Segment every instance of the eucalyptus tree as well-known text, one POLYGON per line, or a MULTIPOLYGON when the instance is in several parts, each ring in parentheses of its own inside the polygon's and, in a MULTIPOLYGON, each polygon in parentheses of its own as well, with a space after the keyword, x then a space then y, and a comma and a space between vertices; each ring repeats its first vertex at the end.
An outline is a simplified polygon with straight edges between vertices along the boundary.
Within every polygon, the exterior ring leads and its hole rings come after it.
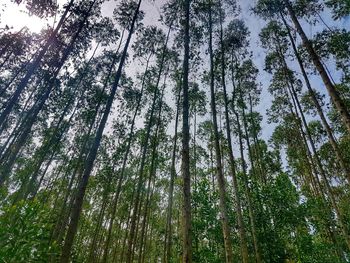
MULTIPOLYGON (((80 21, 78 18, 78 28, 62 52, 62 57, 59 58, 59 61, 52 71, 53 76, 48 76, 44 83, 44 88, 40 89, 37 98, 22 121, 22 122, 18 129, 22 131, 16 140, 11 143, 15 146, 10 145, 7 150, 2 157, 2 170, 1 182, 3 183, 5 179, 5 174, 7 174, 11 169, 21 148, 25 142, 29 135, 33 125, 36 120, 38 115, 44 106, 46 102, 51 94, 57 83, 56 79, 61 69, 69 56, 72 52, 74 47, 76 47, 77 41, 85 25, 87 20, 91 14, 92 10, 96 1, 92 1, 87 5, 84 16, 80 21), (8 159, 5 162, 4 158, 8 159)), ((84 11, 84 7, 82 7, 82 11, 84 11)))
MULTIPOLYGON (((264 161, 261 157, 260 143, 258 139, 258 131, 256 126, 259 122, 259 120, 254 120, 252 114, 253 100, 259 100, 260 91, 259 86, 257 83, 257 77, 258 71, 250 58, 244 60, 238 65, 231 65, 232 69, 232 83, 233 87, 232 102, 232 110, 235 117, 235 121, 237 130, 239 145, 239 149, 241 161, 241 169, 244 193, 246 198, 252 237, 256 260, 261 261, 261 257, 257 229, 255 225, 256 219, 252 199, 252 191, 260 192, 263 185, 266 184, 266 172, 263 168, 264 161), (246 145, 247 153, 247 157, 249 161, 250 171, 248 169, 244 154, 244 144, 246 145), (253 186, 248 183, 252 181, 258 183, 253 186), (250 107, 249 114, 248 112, 248 106, 250 107)), ((243 50, 242 54, 236 53, 236 58, 242 56, 243 60, 246 55, 243 50)), ((237 185, 235 191, 239 192, 237 185)))
POLYGON ((58 23, 55 28, 50 35, 43 47, 39 50, 37 55, 29 64, 28 69, 25 75, 17 86, 15 91, 10 98, 4 108, 0 116, 0 125, 2 125, 11 111, 15 104, 18 100, 21 94, 26 87, 30 79, 36 70, 40 65, 42 59, 54 41, 53 41, 56 37, 61 28, 69 14, 74 3, 74 0, 70 0, 63 13, 58 23))
POLYGON ((65 170, 62 178, 58 177, 58 182, 61 182, 61 187, 66 187, 67 191, 63 194, 62 204, 56 201, 54 207, 60 206, 60 214, 57 220, 55 228, 53 231, 52 239, 60 243, 65 232, 64 229, 69 219, 69 215, 73 205, 77 182, 81 179, 81 172, 83 168, 84 161, 86 160, 89 149, 93 140, 92 135, 95 132, 98 120, 100 120, 103 110, 102 106, 106 103, 108 95, 105 90, 105 86, 109 83, 109 79, 115 59, 115 55, 107 52, 91 62, 97 62, 84 70, 88 77, 84 79, 84 84, 82 88, 91 87, 85 91, 84 99, 80 101, 82 107, 77 116, 77 122, 75 123, 73 131, 75 135, 72 140, 72 147, 66 150, 72 155, 67 171, 65 170))
POLYGON ((332 81, 323 64, 320 58, 319 54, 317 54, 310 40, 306 34, 299 20, 298 16, 301 17, 306 16, 315 10, 318 10, 321 6, 317 3, 307 3, 298 8, 298 1, 295 5, 288 0, 274 1, 266 0, 262 0, 257 3, 255 8, 255 12, 264 18, 269 20, 277 18, 280 19, 285 15, 288 15, 292 22, 302 41, 305 48, 321 78, 333 103, 341 116, 343 122, 349 133, 350 131, 350 115, 348 110, 344 102, 332 81))
POLYGON ((181 169, 183 180, 183 215, 182 230, 183 234, 182 239, 183 244, 182 259, 184 263, 192 263, 192 252, 191 207, 191 186, 190 163, 189 140, 190 140, 189 121, 189 85, 188 81, 189 75, 190 49, 190 33, 189 35, 190 27, 190 0, 185 0, 181 9, 185 14, 183 23, 184 37, 184 51, 183 68, 182 73, 183 77, 182 84, 183 88, 182 97, 183 95, 182 104, 182 158, 181 169))
MULTIPOLYGON (((205 1, 198 4, 199 14, 203 20, 206 29, 209 36, 208 48, 209 58, 209 74, 208 79, 210 90, 211 100, 210 100, 213 125, 215 147, 216 163, 216 173, 219 190, 220 197, 220 201, 219 205, 222 222, 222 226, 224 239, 226 262, 233 262, 232 247, 228 219, 228 215, 226 198, 227 198, 226 188, 226 184, 223 171, 222 162, 222 153, 220 149, 220 143, 218 126, 217 115, 217 110, 215 94, 215 89, 214 60, 214 54, 213 35, 214 27, 218 20, 217 7, 217 3, 210 1, 205 1)), ((247 255, 247 253, 243 252, 245 250, 242 250, 242 254, 247 255)), ((242 257, 246 258, 245 256, 242 257)))
POLYGON ((174 128, 173 143, 172 154, 171 158, 170 171, 170 176, 168 194, 168 201, 166 219, 166 224, 164 242, 164 253, 163 258, 164 262, 170 262, 172 257, 173 235, 173 229, 172 225, 173 219, 173 213, 174 193, 176 174, 176 158, 177 158, 176 154, 178 149, 178 130, 180 110, 180 104, 181 92, 180 79, 179 72, 175 70, 173 76, 172 76, 175 80, 176 85, 175 86, 176 100, 175 98, 176 103, 175 108, 176 106, 176 111, 174 128))
POLYGON ((137 100, 135 110, 132 119, 131 123, 130 132, 127 141, 127 145, 121 169, 116 192, 114 197, 111 217, 109 225, 108 238, 107 236, 104 253, 103 261, 107 261, 107 255, 109 247, 110 237, 114 220, 116 208, 118 201, 123 181, 125 167, 127 162, 130 149, 134 134, 134 129, 136 118, 139 112, 141 105, 145 85, 153 79, 149 75, 149 65, 150 59, 154 56, 160 55, 161 57, 158 82, 160 81, 160 76, 163 70, 163 64, 165 60, 166 54, 167 39, 165 39, 164 33, 155 27, 149 27, 141 30, 140 34, 134 43, 134 47, 135 53, 134 58, 138 57, 146 59, 145 71, 141 79, 141 88, 140 93, 137 100))
MULTIPOLYGON (((164 151, 160 150, 167 147, 166 143, 164 140, 166 137, 165 133, 165 128, 169 122, 170 118, 170 109, 163 99, 166 87, 167 77, 165 74, 164 79, 162 93, 159 98, 157 105, 157 109, 158 113, 156 117, 156 125, 153 138, 152 144, 152 148, 150 164, 146 198, 144 208, 143 219, 141 225, 140 241, 139 250, 138 262, 143 262, 146 254, 150 252, 146 245, 145 239, 147 236, 147 225, 150 227, 149 223, 154 216, 151 214, 151 210, 157 210, 153 207, 152 209, 151 198, 155 204, 156 200, 152 198, 154 198, 159 187, 156 180, 160 175, 156 170, 161 170, 164 162, 169 157, 161 153, 164 151), (153 186, 150 190, 151 183, 151 179, 153 182, 153 186)), ((153 226, 152 230, 158 228, 153 226)), ((153 238, 150 232, 149 237, 153 238)))
POLYGON ((110 113, 112 105, 118 86, 119 82, 127 55, 127 53, 130 42, 139 13, 141 2, 140 1, 131 6, 132 18, 133 16, 131 23, 129 27, 129 32, 120 60, 119 64, 111 90, 110 94, 107 100, 105 108, 96 133, 94 142, 90 150, 84 165, 84 171, 82 175, 81 181, 79 182, 77 194, 75 198, 74 206, 72 210, 71 220, 68 229, 64 244, 60 261, 63 262, 68 262, 69 260, 75 234, 77 230, 79 217, 80 215, 86 188, 93 166, 101 140, 103 132, 107 122, 108 117, 110 113))
MULTIPOLYGON (((75 124, 74 119, 82 108, 84 104, 82 99, 88 91, 81 89, 86 87, 87 82, 92 81, 91 77, 87 80, 92 72, 89 72, 89 68, 92 61, 96 60, 94 57, 96 52, 99 47, 99 43, 94 49, 93 53, 89 59, 80 69, 78 67, 79 74, 77 74, 75 78, 71 78, 67 80, 67 85, 62 94, 55 94, 51 100, 52 102, 45 111, 49 113, 52 112, 59 112, 61 106, 62 111, 56 116, 52 116, 55 119, 47 130, 43 130, 43 141, 41 146, 37 148, 36 152, 33 158, 33 162, 32 166, 31 177, 28 190, 35 194, 40 187, 42 181, 48 168, 52 162, 55 156, 61 147, 62 141, 69 132, 74 124, 75 124), (44 169, 39 177, 41 167, 47 159, 47 162, 44 169), (37 186, 33 187, 34 184, 37 178, 40 178, 37 186), (68 114, 70 114, 69 118, 65 119, 68 114), (84 80, 85 86, 81 85, 84 80)), ((104 22, 105 31, 119 33, 114 31, 110 24, 104 22)), ((96 38, 101 43, 111 40, 112 38, 101 37, 97 35, 96 38)), ((101 64, 97 62, 97 68, 101 68, 101 64)), ((24 170, 28 170, 25 167, 24 170)))
POLYGON ((193 163, 193 171, 194 187, 194 191, 196 191, 196 182, 197 178, 196 173, 196 148, 197 144, 196 140, 197 130, 197 117, 201 117, 205 116, 206 112, 206 103, 207 103, 205 91, 199 89, 199 87, 198 83, 192 82, 194 83, 190 83, 189 97, 190 105, 190 115, 193 119, 193 159, 192 157, 193 163))
MULTIPOLYGON (((170 27, 167 36, 165 37, 162 32, 158 32, 158 41, 159 39, 161 44, 159 47, 158 61, 154 69, 154 80, 150 84, 150 88, 152 96, 151 105, 147 118, 146 134, 143 142, 143 146, 141 152, 141 158, 137 181, 135 201, 132 218, 131 219, 131 226, 130 233, 128 241, 127 262, 131 262, 132 258, 133 251, 135 244, 133 240, 137 233, 134 232, 135 228, 137 212, 136 211, 141 208, 140 199, 140 194, 143 181, 144 171, 146 163, 146 155, 148 150, 148 146, 152 129, 155 124, 154 119, 156 115, 157 99, 163 100, 165 85, 162 88, 160 82, 163 75, 166 81, 170 65, 169 64, 172 58, 171 53, 167 50, 167 46, 170 32, 171 28, 170 27)), ((156 165, 152 164, 152 169, 156 169, 156 165)), ((157 148, 153 148, 153 152, 155 153, 156 149, 157 148)), ((158 127, 155 132, 154 130, 153 133, 157 133, 158 127)), ((163 103, 159 104, 163 106, 163 103)), ((152 160, 154 157, 154 153, 153 155, 152 160)), ((155 162, 153 160, 151 163, 155 162)))
POLYGON ((290 28, 283 16, 282 20, 284 24, 295 56, 298 63, 304 79, 309 94, 320 118, 321 118, 322 124, 326 131, 330 142, 336 156, 338 162, 346 177, 350 180, 349 178, 350 174, 349 169, 346 164, 332 130, 326 118, 319 101, 315 92, 312 88, 310 81, 297 48, 294 40, 291 33, 290 28))
POLYGON ((281 39, 280 36, 284 31, 272 31, 276 23, 271 23, 261 32, 261 38, 265 46, 268 42, 268 46, 273 47, 272 51, 267 58, 267 65, 270 70, 274 72, 274 80, 280 82, 279 84, 272 86, 271 92, 277 92, 284 94, 286 101, 289 106, 291 115, 295 121, 304 142, 304 146, 306 150, 311 167, 311 171, 310 175, 315 193, 320 193, 323 198, 328 197, 337 217, 342 234, 347 243, 348 238, 347 227, 345 223, 345 219, 336 202, 333 188, 329 181, 315 145, 314 140, 311 135, 310 130, 298 97, 298 89, 300 89, 300 85, 291 72, 288 67, 284 55, 288 43, 286 39, 281 39), (309 143, 311 150, 307 148, 309 143), (271 33, 273 34, 271 38, 271 33), (318 177, 320 176, 322 180, 318 177))
POLYGON ((260 35, 265 61, 264 73, 255 59, 260 51, 253 46, 254 40, 243 20, 237 19, 242 11, 235 0, 166 1, 160 10, 158 27, 149 25, 141 9, 141 0, 123 0, 118 2, 112 15, 104 16, 104 10, 114 4, 103 0, 69 1, 60 9, 56 1, 11 0, 25 6, 27 14, 54 21, 39 33, 32 33, 26 26, 16 32, 10 27, 0 28, 0 169, 0 257, 6 261, 81 262, 232 262, 236 259, 243 262, 347 262, 349 255, 348 160, 350 156, 346 110, 350 107, 349 32, 339 24, 348 13, 348 5, 343 1, 258 0, 254 12, 267 21, 260 35), (329 92, 331 100, 317 90, 320 76, 329 92), (305 34, 308 23, 317 31, 312 38, 305 34), (330 23, 323 19, 323 11, 330 12, 334 20, 330 23), (270 81, 267 88, 260 84, 259 80, 270 81), (272 137, 268 138, 266 129, 271 129, 272 137), (268 108, 266 116, 259 110, 268 108), (264 94, 264 105, 259 101, 264 94))
MULTIPOLYGON (((225 113, 226 129, 226 134, 228 146, 230 162, 230 166, 235 200, 237 217, 241 241, 242 251, 242 256, 246 262, 248 259, 246 239, 246 230, 243 222, 241 202, 240 200, 236 168, 232 145, 230 119, 230 111, 229 102, 226 85, 226 68, 225 61, 228 60, 230 61, 232 83, 233 89, 232 104, 235 106, 237 98, 242 97, 242 93, 246 93, 250 94, 250 90, 242 91, 244 84, 244 79, 249 80, 251 78, 249 70, 245 72, 238 72, 238 60, 241 58, 245 59, 248 42, 247 38, 249 33, 243 22, 239 20, 234 20, 230 22, 225 30, 222 28, 222 16, 221 19, 220 35, 221 69, 221 84, 223 88, 225 113)), ((247 183, 247 174, 244 172, 244 177, 246 196, 248 203, 249 214, 252 227, 252 232, 254 248, 257 262, 261 261, 255 226, 254 224, 255 220, 250 199, 249 187, 247 183)), ((243 150, 241 138, 241 132, 239 129, 241 157, 243 164, 243 172, 245 169, 245 165, 242 153, 243 150)), ((246 86, 254 86, 254 76, 253 81, 248 83, 246 86)), ((247 139, 248 148, 249 146, 248 137, 247 139)), ((234 107, 234 114, 237 114, 234 107)))

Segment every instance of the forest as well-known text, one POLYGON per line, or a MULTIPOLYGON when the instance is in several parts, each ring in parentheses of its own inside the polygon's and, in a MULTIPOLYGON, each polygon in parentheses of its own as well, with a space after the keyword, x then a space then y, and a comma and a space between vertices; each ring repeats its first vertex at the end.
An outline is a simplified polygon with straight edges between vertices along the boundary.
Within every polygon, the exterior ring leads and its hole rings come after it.
POLYGON ((0 263, 42 262, 133 263, 226 263, 350 263, 350 0, 0 0, 0 263))

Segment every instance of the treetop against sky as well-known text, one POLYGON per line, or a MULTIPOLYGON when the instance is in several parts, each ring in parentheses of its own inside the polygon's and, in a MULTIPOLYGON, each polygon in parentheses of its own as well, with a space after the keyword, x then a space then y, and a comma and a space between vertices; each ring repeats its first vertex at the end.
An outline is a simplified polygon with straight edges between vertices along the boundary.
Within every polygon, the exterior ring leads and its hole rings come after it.
POLYGON ((260 0, 256 1, 222 0, 56 0, 0 0, 0 261, 9 262, 163 262, 227 262, 277 262, 334 263, 349 262, 350 254, 349 196, 350 168, 350 7, 347 0, 260 0))

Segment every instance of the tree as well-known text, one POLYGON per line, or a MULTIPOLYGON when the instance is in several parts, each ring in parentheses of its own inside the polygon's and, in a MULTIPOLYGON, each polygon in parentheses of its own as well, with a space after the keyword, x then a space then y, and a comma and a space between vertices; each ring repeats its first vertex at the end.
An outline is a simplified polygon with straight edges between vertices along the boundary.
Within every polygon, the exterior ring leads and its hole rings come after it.
POLYGON ((182 96, 183 94, 182 117, 182 166, 181 168, 183 180, 183 220, 182 224, 183 232, 183 256, 182 258, 183 262, 190 263, 192 262, 192 252, 191 229, 191 186, 189 150, 189 110, 188 87, 189 63, 189 49, 190 37, 189 33, 190 11, 190 1, 186 0, 183 7, 185 15, 184 26, 184 44, 183 75, 183 79, 182 83, 183 89, 182 96))

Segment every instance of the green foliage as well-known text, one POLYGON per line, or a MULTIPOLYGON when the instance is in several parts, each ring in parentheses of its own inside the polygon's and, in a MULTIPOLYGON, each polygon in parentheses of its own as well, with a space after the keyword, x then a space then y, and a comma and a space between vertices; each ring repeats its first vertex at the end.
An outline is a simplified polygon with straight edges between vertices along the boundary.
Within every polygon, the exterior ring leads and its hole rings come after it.
POLYGON ((340 19, 343 17, 345 17, 350 14, 350 2, 347 0, 327 0, 326 3, 327 6, 331 8, 332 8, 333 16, 334 19, 340 19))
POLYGON ((30 15, 35 15, 41 18, 54 15, 58 8, 56 1, 52 0, 47 0, 43 1, 39 0, 10 0, 15 2, 18 4, 25 3, 30 15))
POLYGON ((48 245, 50 239, 51 231, 53 224, 53 216, 51 211, 37 199, 32 201, 20 201, 14 205, 3 208, 0 217, 0 254, 1 262, 47 262, 48 258, 55 255, 58 251, 55 243, 48 245))

